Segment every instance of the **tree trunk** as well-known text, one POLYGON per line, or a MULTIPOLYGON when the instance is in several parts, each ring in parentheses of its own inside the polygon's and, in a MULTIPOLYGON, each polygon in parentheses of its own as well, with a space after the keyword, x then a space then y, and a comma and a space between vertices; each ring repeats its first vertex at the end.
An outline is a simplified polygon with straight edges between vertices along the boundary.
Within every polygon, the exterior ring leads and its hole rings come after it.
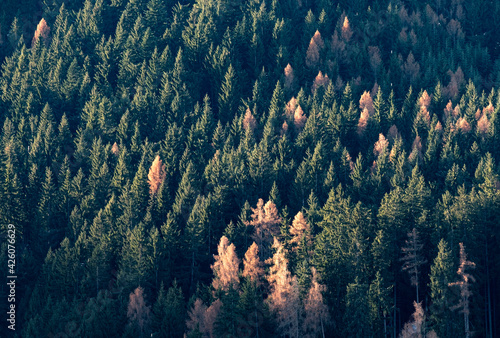
POLYGON ((465 329, 465 334, 466 338, 470 338, 470 334, 469 321, 469 317, 467 313, 465 311, 464 313, 465 329))
POLYGON ((323 323, 322 318, 320 318, 321 327, 322 333, 322 337, 325 338, 324 326, 323 323))
POLYGON ((396 314, 397 294, 396 288, 397 284, 395 282, 394 287, 394 298, 393 317, 394 315, 393 322, 393 337, 397 337, 396 324, 397 319, 395 318, 397 317, 396 314))

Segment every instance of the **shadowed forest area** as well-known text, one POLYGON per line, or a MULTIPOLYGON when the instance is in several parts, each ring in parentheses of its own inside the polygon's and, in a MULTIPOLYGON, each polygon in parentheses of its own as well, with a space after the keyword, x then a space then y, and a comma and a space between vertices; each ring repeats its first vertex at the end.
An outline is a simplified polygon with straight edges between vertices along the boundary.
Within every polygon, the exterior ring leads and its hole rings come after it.
MULTIPOLYGON (((9 330, 3 316, 0 336, 35 337, 499 337, 500 326, 500 2, 481 0, 390 1, 262 0, 3 0, 0 4, 0 255, 5 279, 8 275, 8 224, 15 226, 16 331, 9 330)), ((2 313, 7 313, 9 288, 5 281, 0 286, 2 313)))

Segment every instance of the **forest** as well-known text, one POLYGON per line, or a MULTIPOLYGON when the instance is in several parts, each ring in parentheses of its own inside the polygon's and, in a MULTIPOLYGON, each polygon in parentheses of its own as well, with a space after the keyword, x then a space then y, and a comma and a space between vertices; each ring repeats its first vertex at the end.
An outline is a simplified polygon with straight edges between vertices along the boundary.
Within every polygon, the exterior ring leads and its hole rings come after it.
POLYGON ((1 337, 313 337, 499 337, 500 331, 500 40, 500 2, 483 0, 338 0, 1 0, 0 5, 0 185, 1 337), (9 320, 9 309, 15 309, 15 327, 9 320))

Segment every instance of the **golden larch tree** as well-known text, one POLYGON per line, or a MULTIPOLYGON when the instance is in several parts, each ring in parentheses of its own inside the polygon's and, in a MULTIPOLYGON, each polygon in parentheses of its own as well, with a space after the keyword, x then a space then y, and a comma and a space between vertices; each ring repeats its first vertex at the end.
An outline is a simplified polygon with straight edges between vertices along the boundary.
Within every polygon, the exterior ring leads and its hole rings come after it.
POLYGON ((312 38, 315 42, 317 46, 321 49, 325 48, 324 47, 324 42, 320 33, 317 29, 316 31, 312 38))
POLYGON ((467 120, 465 118, 461 117, 457 120, 456 124, 456 128, 465 134, 469 133, 471 131, 471 127, 467 120))
POLYGON ((216 299, 207 309, 205 313, 204 320, 205 333, 209 335, 207 336, 211 338, 216 338, 217 336, 215 334, 214 330, 217 317, 221 311, 222 303, 219 299, 216 299))
POLYGON ((201 299, 197 298, 188 314, 188 318, 186 322, 186 326, 189 334, 197 330, 202 334, 207 332, 205 325, 205 316, 207 307, 201 299))
POLYGON ((395 140, 395 139, 400 137, 400 135, 398 129, 396 125, 392 125, 389 129, 388 134, 388 138, 391 140, 395 140))
POLYGON ((430 107, 431 99, 431 98, 427 92, 428 91, 424 90, 419 99, 419 104, 421 108, 423 107, 428 108, 430 107))
POLYGON ((330 82, 330 80, 327 74, 323 75, 323 74, 320 70, 314 81, 311 89, 313 93, 317 90, 316 89, 322 86, 327 87, 330 82))
POLYGON ((312 68, 314 68, 318 66, 320 59, 320 49, 313 37, 311 39, 306 54, 306 63, 307 67, 312 68))
POLYGON ((374 151, 373 149, 374 155, 378 156, 384 152, 387 148, 389 145, 389 143, 382 133, 381 134, 380 132, 378 141, 374 144, 374 151))
POLYGON ((420 97, 418 101, 420 108, 416 118, 417 121, 420 120, 424 122, 424 124, 430 127, 431 118, 428 110, 430 106, 431 102, 431 98, 428 94, 426 90, 424 90, 420 97))
POLYGON ((423 159, 422 147, 421 136, 417 135, 414 140, 412 146, 412 150, 409 156, 409 161, 413 163, 413 162, 420 161, 423 159))
POLYGON ((465 84, 465 79, 464 74, 461 68, 462 67, 458 67, 454 74, 450 69, 447 73, 450 77, 450 81, 447 86, 443 89, 443 96, 444 96, 450 99, 453 98, 458 95, 461 89, 465 84))
POLYGON ((230 243, 226 235, 221 237, 218 247, 218 255, 214 255, 215 262, 211 267, 214 274, 214 278, 212 284, 215 290, 219 290, 228 291, 232 287, 237 288, 239 284, 239 279, 238 274, 240 261, 237 256, 234 244, 230 243))
POLYGON ((296 86, 296 82, 295 78, 294 71, 290 64, 288 63, 284 70, 285 79, 285 83, 284 84, 285 88, 289 90, 294 91, 296 86))
POLYGON ((438 121, 435 126, 435 130, 439 132, 442 132, 443 130, 443 129, 442 125, 440 121, 438 121))
POLYGON ((286 116, 289 118, 293 117, 294 114, 297 106, 297 100, 294 98, 296 97, 292 97, 288 103, 286 105, 286 116))
POLYGON ((116 142, 114 142, 113 147, 112 145, 111 151, 113 155, 118 156, 119 154, 119 148, 116 142))
POLYGON ((402 67, 402 69, 404 73, 407 77, 411 84, 414 84, 417 79, 418 79, 420 72, 420 66, 418 62, 416 61, 412 52, 411 51, 408 55, 408 56, 406 61, 402 67))
POLYGON ((345 16, 342 26, 341 31, 342 32, 341 35, 343 39, 347 42, 349 41, 353 33, 351 28, 350 23, 347 16, 345 16))
POLYGON ((487 114, 482 114, 482 115, 477 124, 477 130, 479 134, 484 135, 486 134, 489 129, 490 125, 490 123, 488 119, 487 114))
POLYGON ((295 252, 302 244, 304 240, 307 246, 307 249, 311 248, 312 244, 312 238, 310 226, 304 216, 302 212, 299 211, 292 222, 290 229, 290 233, 292 236, 290 243, 295 252))
POLYGON ((243 121, 243 127, 245 130, 249 130, 254 131, 256 127, 257 123, 256 119, 255 118, 251 112, 249 108, 247 108, 245 114, 243 121))
POLYGON ((362 135, 363 135, 367 127, 370 115, 367 108, 364 108, 361 113, 361 115, 358 121, 357 130, 357 134, 361 136, 362 135))
POLYGON ((328 310, 328 306, 324 303, 323 294, 326 290, 326 287, 318 282, 318 274, 313 266, 312 271, 312 278, 310 287, 304 304, 305 316, 302 328, 303 337, 308 337, 312 338, 320 336, 325 337, 324 327, 329 323, 330 315, 328 310))
POLYGON ((288 123, 285 121, 284 121, 281 128, 280 135, 286 134, 288 130, 288 123))
POLYGON ((298 105, 295 111, 294 116, 294 124, 296 129, 298 130, 302 130, 305 125, 307 118, 304 114, 304 113, 300 105, 298 105))
POLYGON ((166 176, 165 166, 162 162, 159 155, 157 155, 154 160, 149 170, 148 177, 148 182, 150 186, 150 194, 155 194, 166 176))
POLYGON ((406 323, 405 324, 401 333, 399 337, 402 338, 438 338, 434 330, 428 331, 426 327, 426 318, 424 310, 422 307, 421 303, 414 302, 415 311, 412 315, 412 320, 406 323))
POLYGON ((430 127, 431 119, 430 114, 428 110, 430 106, 431 102, 431 98, 428 94, 426 90, 424 90, 420 97, 418 101, 420 108, 416 118, 416 121, 420 120, 424 122, 424 124, 430 127))
POLYGON ((279 330, 282 336, 299 337, 299 321, 301 316, 302 308, 299 295, 299 288, 296 276, 292 276, 288 268, 288 261, 285 256, 285 250, 282 244, 274 237, 273 248, 276 250, 272 258, 269 273, 267 277, 270 287, 270 293, 267 299, 270 310, 275 313, 279 330))
POLYGON ((373 100, 369 92, 365 90, 361 97, 359 103, 359 107, 362 111, 366 108, 370 116, 373 116, 375 109, 373 104, 373 100))
POLYGON ((150 307, 147 306, 144 299, 143 291, 144 291, 142 287, 137 287, 129 296, 129 302, 127 310, 127 316, 131 324, 137 323, 141 333, 141 337, 144 335, 148 328, 150 319, 150 307))
POLYGON ((186 324, 188 334, 194 334, 197 330, 201 335, 203 337, 208 337, 212 338, 216 337, 214 333, 214 328, 217 317, 221 310, 222 302, 217 298, 208 308, 201 299, 197 298, 191 309, 188 313, 188 318, 186 324))
POLYGON ((34 46, 40 37, 42 37, 44 41, 47 45, 50 34, 50 29, 47 24, 47 23, 43 17, 38 24, 33 36, 32 43, 32 47, 34 46))
POLYGON ((246 252, 243 262, 244 268, 242 275, 243 277, 248 278, 253 282, 257 283, 257 285, 261 285, 261 278, 264 274, 264 270, 262 265, 263 265, 259 258, 258 253, 258 247, 254 241, 246 252))
POLYGON ((246 223, 247 226, 253 226, 253 230, 252 238, 258 246, 260 258, 264 260, 270 256, 270 248, 273 241, 273 237, 279 235, 279 224, 281 223, 281 219, 278 214, 278 211, 273 201, 269 201, 264 205, 264 200, 259 199, 256 209, 252 208, 253 213, 251 216, 252 220, 246 223))
POLYGON ((345 52, 346 46, 345 42, 341 39, 340 39, 338 34, 336 30, 331 38, 330 47, 331 50, 337 59, 338 58, 344 56, 345 52))

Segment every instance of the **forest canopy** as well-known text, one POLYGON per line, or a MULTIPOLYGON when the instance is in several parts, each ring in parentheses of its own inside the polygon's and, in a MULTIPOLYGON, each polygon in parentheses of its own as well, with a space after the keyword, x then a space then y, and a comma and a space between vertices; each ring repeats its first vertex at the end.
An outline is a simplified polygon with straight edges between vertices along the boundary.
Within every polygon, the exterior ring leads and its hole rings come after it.
MULTIPOLYGON (((16 228, 16 332, 3 323, 0 333, 22 337, 354 337, 494 337, 500 335, 500 93, 500 2, 482 0, 392 1, 258 0, 21 0, 0 2, 0 198, 1 258, 7 274, 9 223, 16 228)), ((4 283, 0 297, 7 301, 9 289, 4 283)))

